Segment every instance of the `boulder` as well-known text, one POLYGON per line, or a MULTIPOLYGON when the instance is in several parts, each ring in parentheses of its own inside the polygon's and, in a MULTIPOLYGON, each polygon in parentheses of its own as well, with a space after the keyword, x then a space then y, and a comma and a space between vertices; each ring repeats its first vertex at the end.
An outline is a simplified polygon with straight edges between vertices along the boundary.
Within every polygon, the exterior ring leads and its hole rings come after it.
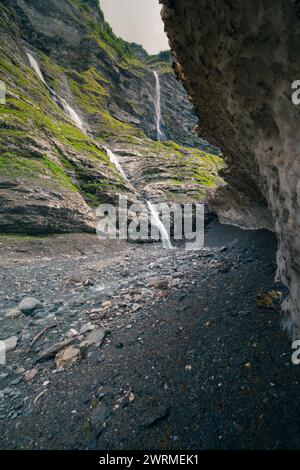
POLYGON ((41 304, 36 298, 32 297, 25 297, 20 303, 18 307, 20 311, 26 315, 28 315, 32 314, 35 310, 41 306, 41 304))

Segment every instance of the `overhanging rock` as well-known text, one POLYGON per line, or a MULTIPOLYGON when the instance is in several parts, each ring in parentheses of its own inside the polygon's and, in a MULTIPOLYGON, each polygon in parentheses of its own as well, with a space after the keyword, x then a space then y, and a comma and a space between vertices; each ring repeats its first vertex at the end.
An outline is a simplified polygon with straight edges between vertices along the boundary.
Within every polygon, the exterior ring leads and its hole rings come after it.
POLYGON ((164 6, 162 14, 171 47, 176 57, 175 70, 190 95, 199 119, 199 130, 202 137, 219 146, 223 151, 227 166, 223 172, 228 186, 220 188, 212 197, 211 202, 219 214, 221 221, 249 228, 274 228, 279 241, 278 256, 278 275, 291 291, 283 307, 288 317, 287 325, 291 328, 294 335, 298 335, 300 324, 300 118, 299 108, 292 101, 292 82, 300 78, 300 6, 298 1, 287 0, 239 2, 228 0, 160 0, 164 6))

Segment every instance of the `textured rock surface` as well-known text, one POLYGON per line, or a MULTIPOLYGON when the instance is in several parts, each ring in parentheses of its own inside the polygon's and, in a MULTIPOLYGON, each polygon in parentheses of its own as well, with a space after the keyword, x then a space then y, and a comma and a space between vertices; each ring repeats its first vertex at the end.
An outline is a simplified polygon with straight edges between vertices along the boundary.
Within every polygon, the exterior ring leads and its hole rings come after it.
POLYGON ((222 168, 223 162, 219 157, 207 153, 203 151, 188 147, 182 147, 173 142, 166 142, 162 143, 154 142, 149 139, 131 138, 130 141, 117 140, 112 143, 112 148, 123 167, 129 180, 141 196, 154 202, 182 203, 206 201, 206 194, 208 189, 210 190, 224 183, 218 175, 218 171, 222 168))
POLYGON ((161 0, 164 5, 163 16, 173 52, 176 56, 176 70, 192 99, 199 121, 199 130, 202 136, 219 145, 223 152, 228 166, 224 174, 228 186, 218 191, 212 201, 224 222, 231 222, 244 227, 274 227, 279 241, 278 264, 278 274, 290 290, 290 297, 284 308, 292 314, 288 323, 295 333, 300 324, 300 253, 299 230, 300 220, 299 197, 299 184, 300 166, 299 161, 300 119, 299 110, 291 101, 291 83, 299 77, 299 41, 300 27, 298 2, 279 0, 275 2, 254 0, 246 3, 218 0, 214 2, 203 0, 161 0))

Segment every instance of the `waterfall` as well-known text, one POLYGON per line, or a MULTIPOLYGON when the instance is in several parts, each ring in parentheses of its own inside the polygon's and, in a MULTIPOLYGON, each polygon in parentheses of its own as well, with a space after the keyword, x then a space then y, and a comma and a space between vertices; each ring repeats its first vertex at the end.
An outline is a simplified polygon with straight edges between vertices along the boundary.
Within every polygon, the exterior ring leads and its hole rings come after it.
POLYGON ((67 103, 64 99, 60 98, 61 103, 64 110, 66 114, 68 114, 71 119, 74 123, 80 130, 85 131, 85 128, 83 123, 81 119, 74 109, 67 103))
MULTIPOLYGON (((154 205, 150 201, 146 200, 146 203, 151 215, 151 227, 152 225, 156 226, 159 231, 163 248, 172 249, 173 247, 170 241, 169 235, 166 229, 159 218, 159 214, 154 205)), ((110 160, 115 166, 122 176, 128 181, 128 179, 121 165, 118 160, 117 156, 109 149, 105 146, 104 148, 110 160)))
POLYGON ((163 134, 161 130, 161 99, 160 84, 159 77, 156 71, 153 71, 153 72, 155 79, 156 88, 155 97, 155 104, 156 124, 157 136, 157 140, 160 141, 163 139, 163 134))
POLYGON ((104 146, 105 152, 106 150, 107 155, 110 159, 111 163, 113 163, 121 175, 127 180, 127 178, 124 172, 122 167, 119 162, 115 154, 109 149, 105 147, 104 146))
POLYGON ((37 61, 30 53, 26 53, 30 63, 31 68, 33 69, 36 74, 49 90, 54 100, 64 111, 81 131, 85 132, 85 127, 81 119, 74 109, 62 98, 57 95, 54 90, 47 85, 44 78, 39 65, 37 61))
POLYGON ((31 68, 35 71, 36 74, 44 84, 46 84, 42 73, 40 69, 39 65, 35 58, 29 53, 26 54, 29 60, 31 68))
POLYGON ((172 245, 170 241, 169 235, 166 229, 160 219, 159 214, 154 205, 149 201, 147 201, 147 205, 150 211, 152 217, 151 222, 151 226, 153 225, 152 224, 157 227, 159 231, 161 236, 161 240, 163 248, 171 249, 172 245))

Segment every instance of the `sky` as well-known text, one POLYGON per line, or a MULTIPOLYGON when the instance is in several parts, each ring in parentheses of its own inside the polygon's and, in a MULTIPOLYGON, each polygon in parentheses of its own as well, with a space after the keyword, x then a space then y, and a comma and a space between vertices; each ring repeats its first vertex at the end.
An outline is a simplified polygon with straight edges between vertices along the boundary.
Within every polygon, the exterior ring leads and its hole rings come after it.
POLYGON ((160 16, 161 6, 157 0, 100 0, 100 4, 106 20, 111 26, 116 35, 130 42, 135 42, 142 45, 149 54, 156 54, 162 50, 169 49, 168 41, 164 30, 164 26, 160 16))

